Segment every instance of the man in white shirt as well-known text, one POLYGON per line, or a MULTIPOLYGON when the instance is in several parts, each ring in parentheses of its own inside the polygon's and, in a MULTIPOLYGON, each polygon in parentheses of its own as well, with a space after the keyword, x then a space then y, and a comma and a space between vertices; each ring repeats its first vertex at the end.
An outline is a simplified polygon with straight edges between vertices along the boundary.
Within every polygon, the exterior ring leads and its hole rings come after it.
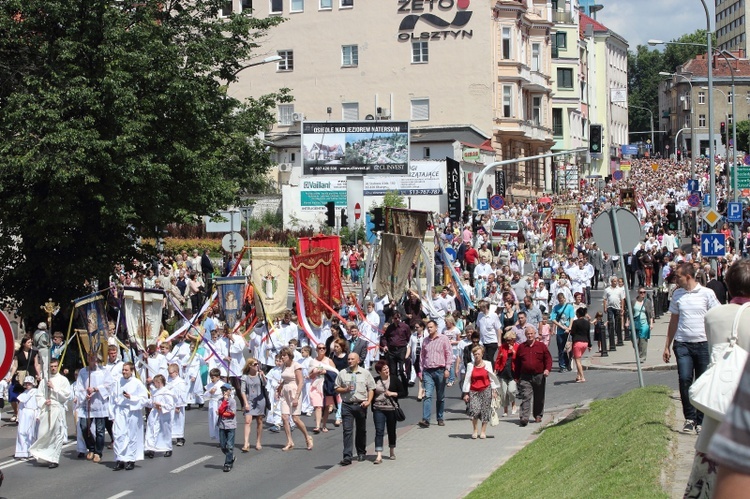
MULTIPOLYGON (((227 353, 224 359, 225 363, 229 366, 228 381, 235 389, 235 393, 240 394, 241 390, 240 378, 242 374, 241 372, 244 365, 244 359, 243 352, 246 346, 246 343, 242 335, 232 332, 230 328, 225 326, 224 331, 224 336, 220 341, 224 346, 227 353)), ((294 338, 296 341, 296 334, 294 338)))
POLYGON ((671 357, 670 348, 674 351, 678 373, 679 387, 685 421, 683 432, 700 432, 704 415, 692 406, 689 400, 689 390, 692 383, 708 368, 710 358, 704 320, 705 315, 710 309, 720 305, 713 291, 700 285, 695 278, 695 268, 690 264, 679 264, 675 273, 678 289, 674 291, 669 308, 671 315, 663 357, 664 363, 669 363, 671 357))
POLYGON ((607 314, 607 325, 609 340, 609 351, 615 351, 617 346, 623 346, 622 329, 622 321, 625 308, 625 295, 624 288, 618 287, 618 278, 613 276, 610 280, 610 286, 604 289, 603 304, 603 309, 607 314), (615 335, 618 339, 615 345, 615 335))
POLYGON ((480 341, 485 348, 484 359, 490 361, 494 367, 494 358, 498 348, 498 339, 502 334, 502 323, 496 313, 490 311, 489 303, 486 300, 479 303, 479 312, 476 323, 480 334, 480 341))
POLYGON ((474 279, 481 277, 486 277, 492 272, 492 268, 485 257, 480 257, 480 263, 475 267, 474 272, 474 279))
POLYGON ((108 400, 110 396, 110 391, 115 385, 114 381, 108 371, 99 368, 97 364, 97 356, 96 351, 92 350, 88 354, 88 366, 80 370, 74 389, 75 397, 79 400, 86 401, 86 417, 80 418, 78 422, 81 427, 82 433, 88 450, 87 459, 97 463, 101 461, 104 446, 106 421, 109 415, 108 400), (91 431, 92 425, 95 429, 95 437, 91 431))

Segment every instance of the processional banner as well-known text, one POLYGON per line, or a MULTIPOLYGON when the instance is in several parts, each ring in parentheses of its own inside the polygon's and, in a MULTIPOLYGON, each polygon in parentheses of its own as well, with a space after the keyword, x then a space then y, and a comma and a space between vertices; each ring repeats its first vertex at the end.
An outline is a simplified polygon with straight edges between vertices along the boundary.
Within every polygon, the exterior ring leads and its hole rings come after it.
POLYGON ((381 246, 375 285, 378 296, 388 295, 390 299, 398 299, 408 286, 409 275, 420 248, 420 238, 386 233, 382 233, 381 238, 381 246))
POLYGON ((338 262, 333 260, 334 251, 319 248, 314 248, 308 253, 292 257, 292 268, 302 288, 301 292, 304 302, 304 309, 308 322, 318 328, 322 326, 327 308, 321 303, 325 303, 332 307, 332 293, 334 289, 338 289, 340 294, 340 281, 334 283, 334 268, 338 267, 338 262))
POLYGON ((261 301, 268 319, 272 320, 282 315, 287 309, 290 261, 288 248, 281 248, 262 247, 258 248, 251 248, 252 262, 252 282, 255 289, 257 298, 261 301))
POLYGON ((241 276, 219 277, 214 279, 217 289, 220 308, 228 328, 232 331, 241 317, 243 300, 245 295, 246 277, 243 275, 241 276))
POLYGON ((123 308, 128 332, 131 344, 136 344, 142 351, 151 344, 156 344, 162 329, 162 313, 165 295, 162 290, 131 287, 125 287, 123 291, 123 308))

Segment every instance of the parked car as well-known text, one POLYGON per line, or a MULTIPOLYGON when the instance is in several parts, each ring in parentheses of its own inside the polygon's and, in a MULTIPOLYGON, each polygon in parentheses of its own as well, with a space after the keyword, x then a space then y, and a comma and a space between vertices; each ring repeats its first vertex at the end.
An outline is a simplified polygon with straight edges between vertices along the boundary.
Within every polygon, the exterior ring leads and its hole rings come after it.
POLYGON ((512 236, 518 236, 519 232, 522 228, 521 221, 510 219, 502 219, 496 221, 492 229, 491 234, 492 241, 495 242, 504 236, 508 238, 512 236))

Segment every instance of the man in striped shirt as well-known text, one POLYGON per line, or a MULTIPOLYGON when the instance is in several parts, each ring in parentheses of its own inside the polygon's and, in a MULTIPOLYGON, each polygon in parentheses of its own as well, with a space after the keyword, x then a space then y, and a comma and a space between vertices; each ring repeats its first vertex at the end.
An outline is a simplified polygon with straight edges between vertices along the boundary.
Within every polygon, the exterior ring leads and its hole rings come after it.
POLYGON ((445 386, 449 375, 452 358, 452 350, 450 341, 447 336, 438 333, 438 326, 434 320, 430 320, 427 324, 428 337, 423 340, 420 356, 420 361, 425 392, 425 396, 423 400, 423 419, 418 423, 421 428, 428 428, 430 424, 433 393, 436 393, 436 403, 437 421, 439 426, 444 426, 445 386))

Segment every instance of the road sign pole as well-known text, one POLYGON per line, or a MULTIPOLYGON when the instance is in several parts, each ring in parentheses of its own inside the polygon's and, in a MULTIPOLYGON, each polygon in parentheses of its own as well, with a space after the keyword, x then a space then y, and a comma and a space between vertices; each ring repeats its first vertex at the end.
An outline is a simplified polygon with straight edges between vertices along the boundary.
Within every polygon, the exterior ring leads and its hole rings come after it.
POLYGON ((619 256, 621 273, 623 280, 626 299, 626 303, 631 330, 631 340, 634 346, 637 371, 640 388, 644 386, 643 376, 641 366, 639 348, 637 338, 637 333, 634 326, 635 326, 630 294, 625 267, 625 261, 620 238, 618 221, 616 215, 615 208, 610 208, 609 213, 610 221, 614 237, 616 252, 619 256))

